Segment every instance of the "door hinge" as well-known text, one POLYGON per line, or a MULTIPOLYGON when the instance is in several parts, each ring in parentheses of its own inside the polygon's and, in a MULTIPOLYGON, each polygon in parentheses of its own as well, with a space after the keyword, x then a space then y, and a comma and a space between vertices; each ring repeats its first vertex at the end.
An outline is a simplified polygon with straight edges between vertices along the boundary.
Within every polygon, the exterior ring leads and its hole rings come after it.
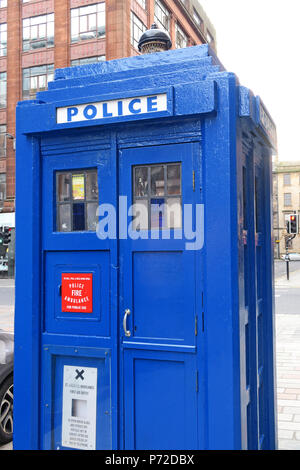
POLYGON ((198 334, 198 316, 195 316, 195 336, 199 335, 198 334))
POLYGON ((200 392, 199 391, 199 378, 198 369, 196 372, 196 393, 200 392))
POLYGON ((195 172, 193 169, 193 191, 195 191, 195 172))

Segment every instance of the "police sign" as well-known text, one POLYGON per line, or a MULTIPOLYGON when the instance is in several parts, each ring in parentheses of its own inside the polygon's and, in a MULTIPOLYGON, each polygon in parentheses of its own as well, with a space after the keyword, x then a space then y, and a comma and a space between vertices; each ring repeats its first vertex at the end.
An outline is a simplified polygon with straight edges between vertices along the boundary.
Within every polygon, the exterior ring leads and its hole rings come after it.
POLYGON ((167 110, 167 93, 154 95, 133 97, 113 100, 88 103, 65 107, 57 108, 57 123, 60 124, 95 120, 102 119, 113 119, 125 116, 146 115, 161 112, 167 110))

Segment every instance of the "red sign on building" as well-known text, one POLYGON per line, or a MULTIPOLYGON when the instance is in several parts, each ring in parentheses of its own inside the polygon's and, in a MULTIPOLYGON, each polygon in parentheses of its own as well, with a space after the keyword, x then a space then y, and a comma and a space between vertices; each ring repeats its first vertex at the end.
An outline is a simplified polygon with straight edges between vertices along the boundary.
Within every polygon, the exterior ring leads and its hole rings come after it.
POLYGON ((93 274, 77 273, 62 273, 62 312, 76 312, 93 313, 93 274))

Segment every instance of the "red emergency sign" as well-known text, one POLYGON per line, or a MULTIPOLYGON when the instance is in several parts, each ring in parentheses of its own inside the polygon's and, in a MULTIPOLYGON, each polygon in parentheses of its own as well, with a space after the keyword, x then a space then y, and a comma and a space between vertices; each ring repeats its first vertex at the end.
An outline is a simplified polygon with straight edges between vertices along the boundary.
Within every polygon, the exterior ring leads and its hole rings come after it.
POLYGON ((62 273, 62 312, 76 312, 93 313, 93 285, 92 287, 93 279, 93 274, 77 273, 62 273))

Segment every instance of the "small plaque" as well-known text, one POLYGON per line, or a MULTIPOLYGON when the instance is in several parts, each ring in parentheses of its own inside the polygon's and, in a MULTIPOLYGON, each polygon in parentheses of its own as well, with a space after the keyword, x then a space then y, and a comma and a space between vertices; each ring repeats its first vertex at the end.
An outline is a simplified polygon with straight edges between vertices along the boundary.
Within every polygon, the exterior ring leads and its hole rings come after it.
POLYGON ((73 273, 62 273, 62 312, 68 313, 72 312, 81 313, 79 312, 89 313, 93 313, 93 274, 73 273))

